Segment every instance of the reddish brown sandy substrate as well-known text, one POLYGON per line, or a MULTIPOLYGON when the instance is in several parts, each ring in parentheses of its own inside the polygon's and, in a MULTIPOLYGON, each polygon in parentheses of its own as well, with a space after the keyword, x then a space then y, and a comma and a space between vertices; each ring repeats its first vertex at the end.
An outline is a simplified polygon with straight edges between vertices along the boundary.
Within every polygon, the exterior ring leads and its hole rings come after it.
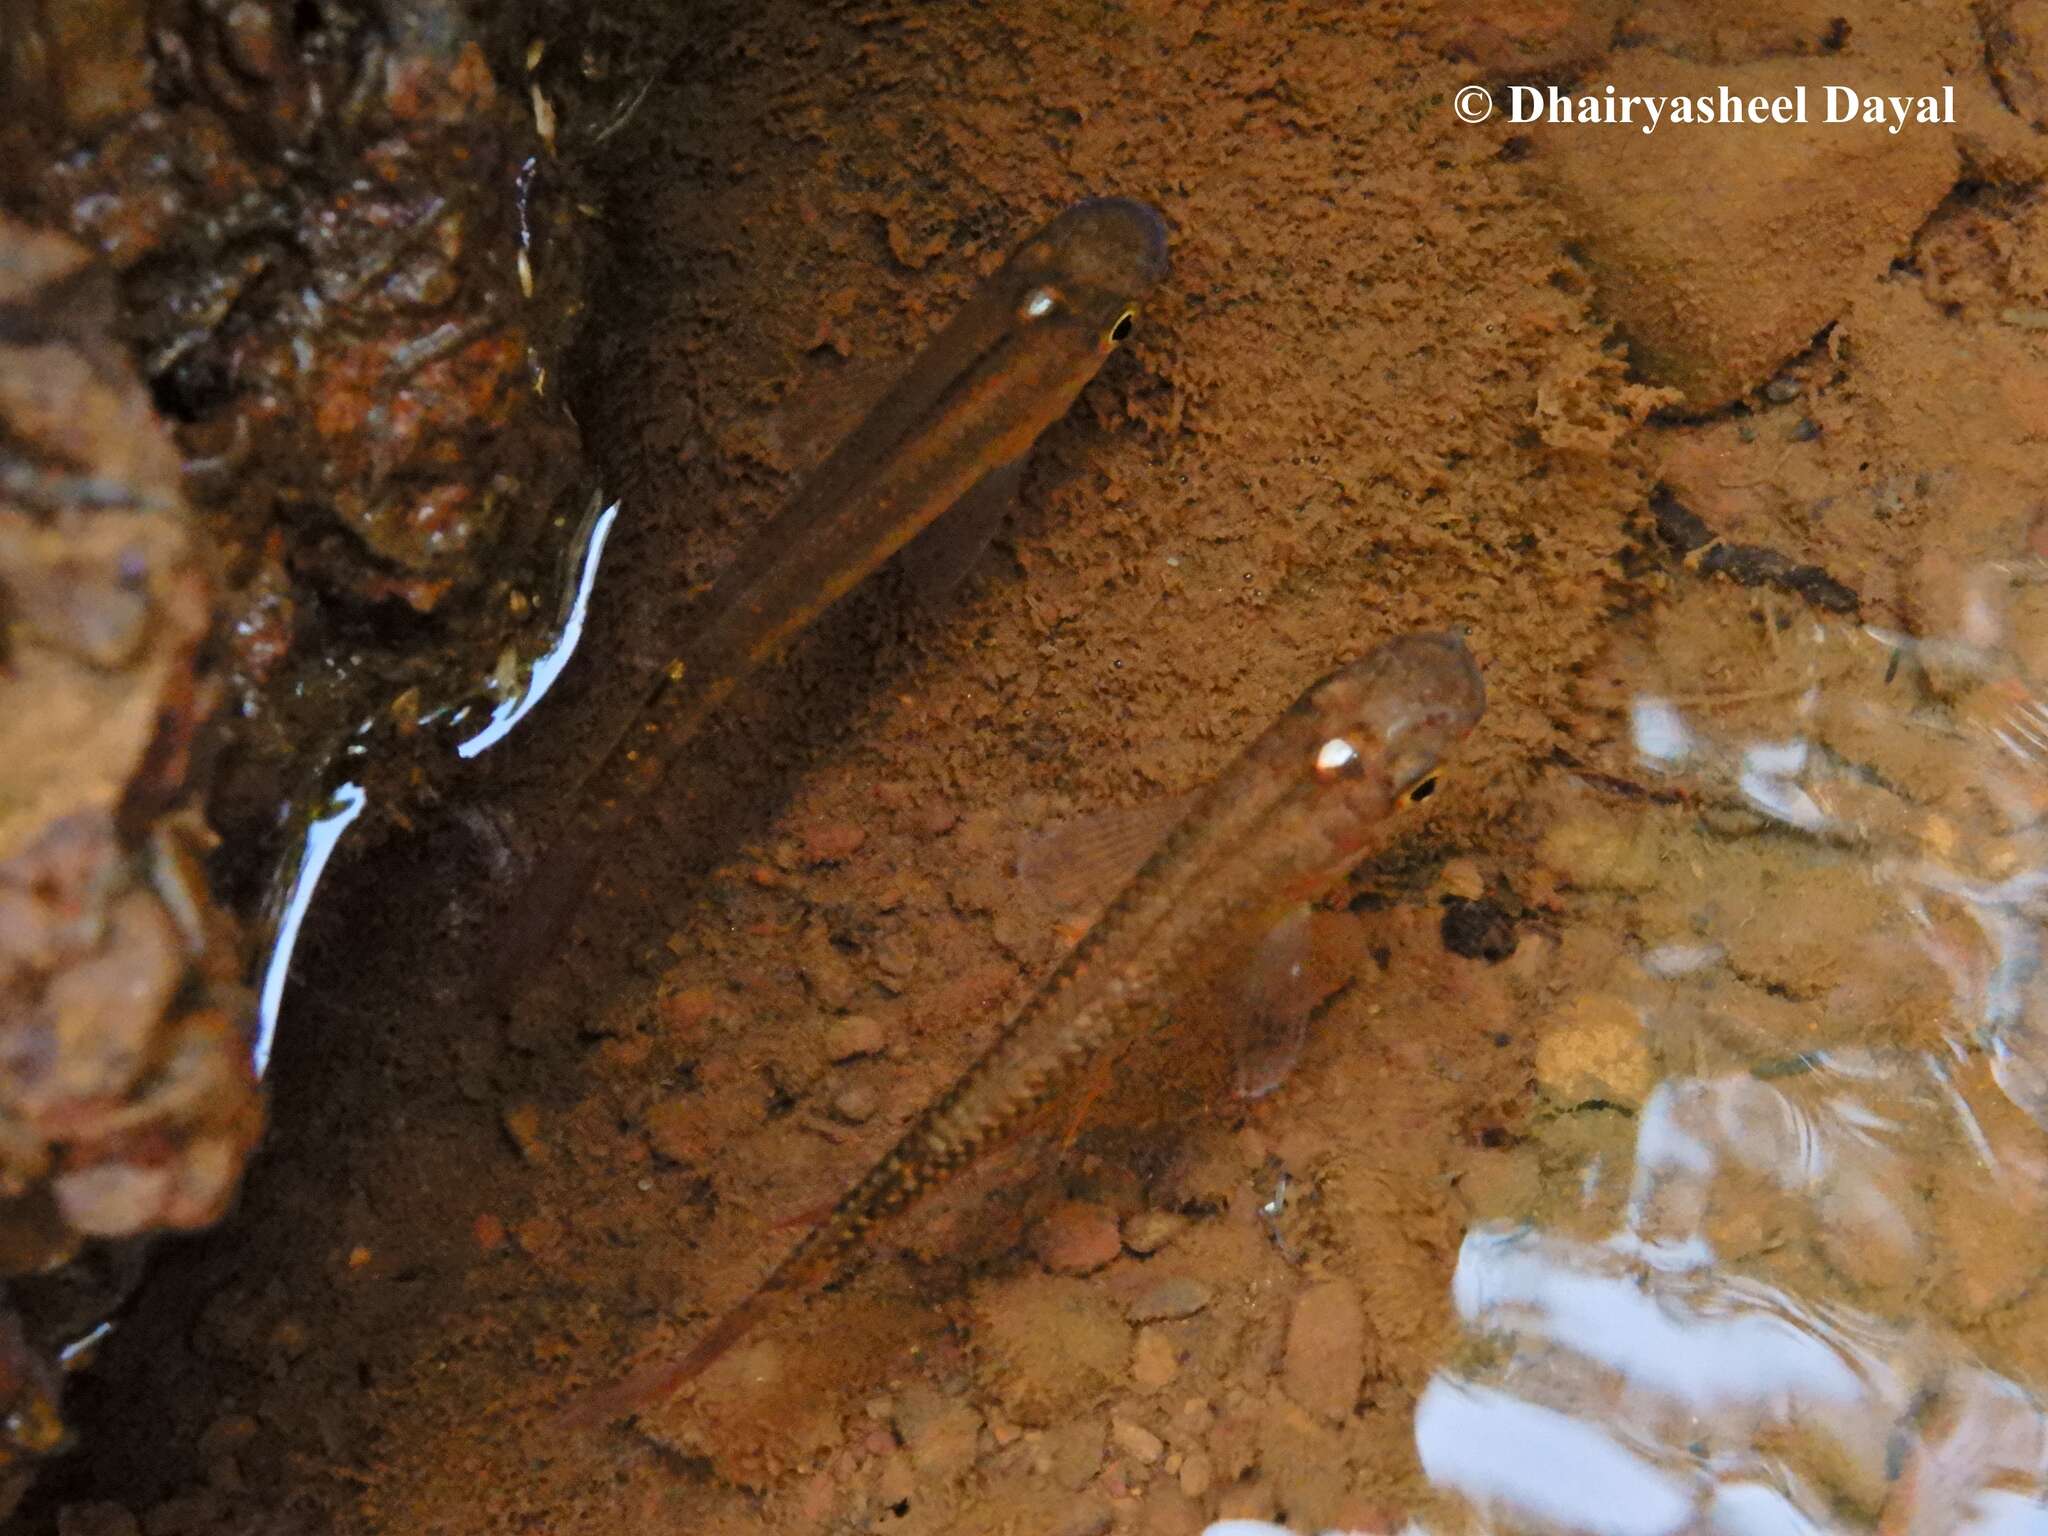
MULTIPOLYGON (((2037 485, 2012 445, 2041 428, 2043 283, 2027 176, 2026 38, 2002 34, 2003 103, 1981 72, 1986 43, 1965 6, 1863 33, 1794 5, 1757 33, 1711 6, 1525 6, 1479 30, 1430 7, 1160 4, 1011 9, 736 7, 700 13, 607 167, 611 247, 578 415, 628 508, 585 656, 499 783, 492 818, 474 815, 353 871, 334 892, 286 1025, 267 1161, 230 1229, 175 1256, 86 1397, 89 1449, 47 1501, 115 1500, 157 1532, 269 1529, 263 1518, 350 1530, 1190 1530, 1219 1509, 1362 1525, 1418 1496, 1407 1409, 1451 1337, 1445 1291, 1473 1151, 1512 1141, 1529 1102, 1530 1019, 1555 988, 1537 944, 1496 965, 1445 949, 1441 901, 1461 950, 1497 955, 1560 894, 1531 871, 1519 808, 1555 752, 1610 718, 1576 694, 1618 610, 1708 574, 1885 615, 1909 608, 1925 531, 1968 553, 2005 545, 2037 485), (761 1276, 804 1211, 833 1196, 970 1057, 1058 951, 1054 917, 1006 876, 1017 837, 1068 814, 1199 782, 1316 674, 1396 629, 1457 624, 1487 663, 1491 714, 1432 818, 1357 882, 1357 973, 1292 1083, 1248 1112, 1188 1111, 1207 1054, 1195 1020, 1113 1078, 1066 1158, 1027 1149, 935 1211, 840 1295, 803 1311, 632 1433, 563 1436, 551 1410, 643 1347, 681 1341, 761 1276), (884 581, 833 616, 689 763, 586 913, 573 951, 535 977, 508 1027, 460 1003, 522 849, 543 845, 588 729, 665 655, 684 597, 789 490, 808 431, 867 358, 900 355, 1039 217, 1073 196, 1112 190, 1155 200, 1174 227, 1175 273, 1129 346, 1040 447, 1012 539, 945 612, 917 612, 884 581), (1660 141, 1698 229, 1700 263, 1666 271, 1578 152, 1455 119, 1449 97, 1466 80, 1635 68, 1603 51, 1622 24, 1644 70, 1759 69, 1845 51, 1856 67, 1952 79, 1977 122, 1891 177, 1882 157, 1801 136, 1703 171, 1660 141), (1792 372, 1704 425, 1637 426, 1664 384, 1725 388, 1671 317, 1792 372), (1632 378, 1610 321, 1670 362, 1661 377, 1632 378), (834 1045, 875 1023, 881 1048, 834 1064, 834 1045), (1074 1199, 1035 1246, 1020 1240, 1042 1204, 1074 1199), (1816 288, 1752 309, 1744 282, 1816 288), (1856 256, 1809 270, 1801 253, 1834 240, 1856 256), (1798 201, 1848 175, 1860 197, 1798 201)), ((131 1529, 107 1504, 72 1510, 74 1531, 131 1529)))

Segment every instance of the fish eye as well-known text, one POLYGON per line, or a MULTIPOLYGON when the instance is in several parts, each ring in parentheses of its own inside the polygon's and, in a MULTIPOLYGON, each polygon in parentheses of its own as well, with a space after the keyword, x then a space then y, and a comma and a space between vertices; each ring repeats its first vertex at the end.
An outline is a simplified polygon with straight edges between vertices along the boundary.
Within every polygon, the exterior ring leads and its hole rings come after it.
POLYGON ((1330 783, 1358 776, 1363 770, 1363 761, 1355 746, 1345 738, 1333 737, 1323 743, 1317 752, 1314 761, 1314 769, 1319 782, 1330 783))
POLYGON ((1058 307, 1059 297, 1056 290, 1048 286, 1040 286, 1032 289, 1025 295, 1019 306, 1019 313, 1022 319, 1035 320, 1046 318, 1058 307))
POLYGON ((1411 806, 1420 804, 1433 797, 1439 786, 1439 776, 1432 772, 1412 785, 1401 797, 1402 804, 1411 806))
POLYGON ((1125 341, 1133 333, 1136 314, 1136 309, 1125 309, 1107 332, 1107 342, 1113 345, 1125 341))

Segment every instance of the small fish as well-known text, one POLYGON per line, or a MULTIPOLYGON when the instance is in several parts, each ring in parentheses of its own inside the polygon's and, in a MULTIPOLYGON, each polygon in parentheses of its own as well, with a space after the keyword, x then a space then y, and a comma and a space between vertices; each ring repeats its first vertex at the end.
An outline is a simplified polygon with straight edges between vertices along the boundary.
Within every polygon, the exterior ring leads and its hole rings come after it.
POLYGON ((1485 698, 1479 671, 1460 638, 1419 633, 1394 639, 1317 683, 1198 798, 1083 938, 963 1077, 926 1111, 752 1295, 679 1359, 654 1362, 570 1406, 572 1423, 597 1423, 661 1401, 725 1354, 784 1296, 807 1292, 835 1279, 881 1226, 950 1178, 1096 1063, 1155 1024, 1174 994, 1225 956, 1241 956, 1284 927, 1300 928, 1299 915, 1374 849, 1392 815, 1435 795, 1440 761, 1480 718, 1485 698))
POLYGON ((785 508, 746 546, 706 597, 701 622, 681 657, 668 665, 584 785, 582 809, 515 909, 502 950, 515 958, 546 950, 581 901, 611 834, 661 779, 667 766, 741 682, 949 509, 970 551, 993 534, 1031 445, 1063 414, 1111 353, 1133 333, 1138 303, 1168 272, 1166 233, 1158 212, 1136 200, 1105 198, 1080 202, 1048 222, 989 278, 785 508))

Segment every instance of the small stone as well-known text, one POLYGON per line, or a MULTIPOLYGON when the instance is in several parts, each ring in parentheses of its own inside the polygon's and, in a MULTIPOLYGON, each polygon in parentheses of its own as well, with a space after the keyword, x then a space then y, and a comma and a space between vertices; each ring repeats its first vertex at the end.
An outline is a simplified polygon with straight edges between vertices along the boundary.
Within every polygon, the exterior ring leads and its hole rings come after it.
POLYGON ((1182 1463, 1179 1473, 1179 1485, 1183 1493, 1193 1499, 1200 1499, 1206 1495, 1214 1481, 1214 1464, 1206 1453, 1198 1451, 1189 1454, 1182 1463))
POLYGON ((1169 1211, 1148 1210, 1136 1213, 1125 1221, 1122 1228, 1122 1242, 1132 1253, 1142 1256, 1153 1254, 1168 1244, 1187 1224, 1186 1218, 1169 1211))
POLYGON ((1139 1330, 1134 1347, 1132 1378, 1138 1385, 1148 1390, 1156 1390, 1171 1382, 1179 1368, 1178 1353, 1170 1339, 1157 1327, 1146 1327, 1139 1330))
POLYGON ((493 1252, 502 1246, 506 1239, 506 1230, 501 1219, 490 1213, 482 1213, 475 1218, 473 1225, 473 1235, 478 1248, 485 1252, 493 1252))
POLYGON ((811 946, 801 965, 802 974, 815 999, 825 1008, 837 1010, 850 1006, 862 995, 861 979, 853 964, 827 941, 811 946))
MULTIPOLYGON (((1625 156, 1590 135, 1535 135, 1535 164, 1556 181, 1558 200, 1608 315, 1628 338, 1631 368, 1648 383, 1684 389, 1688 411, 1703 413, 1739 397, 1772 376, 1884 273, 1957 180, 1957 153, 1953 135, 1885 132, 1872 126, 1826 125, 1817 111, 1808 124, 1716 125, 1713 131, 1641 134, 1625 156)), ((1628 51, 1624 90, 1681 99, 1727 91, 1736 98, 1777 97, 1806 82, 1809 61, 1788 57, 1732 62, 1674 58, 1640 47, 1628 51)), ((1841 61, 1840 83, 1874 96, 1892 88, 1873 64, 1841 61)), ((1604 83, 1596 73, 1580 89, 1598 96, 1604 83)))
POLYGON ((803 1483, 797 1501, 797 1512, 802 1524, 821 1527, 829 1515, 837 1495, 836 1486, 829 1471, 821 1471, 814 1474, 803 1483))
POLYGON ((718 1009, 718 996, 712 989, 704 987, 682 989, 665 995, 657 1001, 656 1010, 662 1022, 672 1031, 685 1034, 694 1032, 715 1015, 718 1009))
POLYGON ((803 830, 802 855, 809 864, 839 864, 857 852, 867 839, 865 829, 851 822, 827 821, 814 823, 803 830))
POLYGON ((1567 1005, 1560 1019, 1546 1027, 1537 1045, 1535 1066, 1538 1088, 1548 1097, 1567 1106, 1597 1101, 1627 1108, 1639 1107, 1652 1085, 1652 1066, 1641 1020, 1635 1009, 1622 998, 1609 994, 1581 994, 1567 1005))
POLYGON ((689 1099, 678 1098, 665 1100, 649 1108, 642 1117, 642 1128, 653 1151, 663 1159, 678 1165, 692 1165, 703 1159, 708 1150, 703 1138, 703 1116, 689 1099))
POLYGON ((1157 1461, 1164 1451, 1163 1441, 1139 1424, 1126 1420, 1112 1420, 1111 1441, 1122 1451, 1147 1467, 1157 1461))
POLYGON ((833 1021, 826 1030, 825 1045, 828 1060, 842 1062, 883 1052, 887 1043, 886 1033, 878 1020, 866 1015, 850 1015, 833 1021))
POLYGON ((1469 901, 1476 901, 1485 894, 1485 880, 1475 860, 1461 857, 1446 861, 1439 874, 1438 889, 1441 894, 1469 901))
POLYGON ((1772 403, 1779 404, 1789 403, 1802 393, 1803 385, 1799 380, 1781 374, 1769 381, 1763 391, 1766 399, 1772 403))
POLYGON ((925 806, 918 815, 917 826, 925 835, 934 837, 944 835, 956 825, 959 819, 957 811, 943 802, 933 801, 925 806))
POLYGON ((540 1133, 540 1112, 534 1104, 523 1103, 507 1107, 502 1116, 503 1127, 524 1160, 530 1164, 540 1163, 546 1152, 540 1133))
POLYGON ((1040 1441, 1041 1473, 1059 1486, 1078 1491, 1094 1480, 1101 1468, 1105 1449, 1102 1422, 1092 1415, 1083 1415, 1048 1430, 1040 1441))
POLYGON ((975 1462, 981 1421, 979 1414, 965 1402, 949 1400, 929 1386, 917 1385, 906 1391, 898 1402, 893 1417, 895 1429, 918 1473, 948 1483, 965 1473, 975 1462))
POLYGON ((915 1488, 916 1474, 908 1454, 894 1450, 881 1463, 876 1482, 876 1498, 883 1506, 892 1508, 909 1502, 915 1488))
POLYGON ((536 1216, 520 1222, 514 1230, 514 1237, 520 1249, 530 1257, 540 1261, 546 1261, 560 1255, 566 1234, 560 1221, 545 1216, 536 1216))
POLYGON ((848 1124, 862 1124, 872 1117, 879 1106, 876 1093, 865 1086, 856 1084, 841 1089, 832 1099, 832 1109, 835 1116, 848 1124))
POLYGON ((1044 1269, 1057 1274, 1086 1274, 1098 1269, 1117 1257, 1122 1245, 1114 1213, 1099 1204, 1069 1201, 1055 1206, 1033 1231, 1033 1249, 1044 1269))
MULTIPOLYGON (((994 1398, 1009 1419, 1024 1426, 1061 1426, 1092 1421, 1079 1416, 1104 1393, 1128 1379, 1132 1336, 1122 1316, 1097 1284, 1070 1277, 1050 1276, 1034 1270, 1016 1279, 986 1287, 977 1294, 974 1323, 978 1370, 985 1396, 994 1398)), ((1103 1426, 1095 1420, 1093 1430, 1098 1458, 1103 1426)))
POLYGON ((1194 1316, 1208 1306, 1213 1296, 1210 1286, 1189 1277, 1175 1275, 1156 1282, 1139 1295, 1129 1306, 1126 1316, 1137 1324, 1194 1316))
POLYGON ((1289 1322, 1282 1371, 1282 1386, 1298 1405, 1331 1421, 1342 1421, 1352 1413, 1363 1381, 1365 1363, 1366 1321, 1357 1296, 1347 1281, 1331 1280, 1312 1285, 1297 1299, 1289 1322))
POLYGON ((1493 964, 1512 956, 1517 946, 1517 936, 1513 919, 1494 902, 1453 898, 1446 902, 1440 925, 1440 938, 1446 950, 1463 958, 1480 960, 1493 964))

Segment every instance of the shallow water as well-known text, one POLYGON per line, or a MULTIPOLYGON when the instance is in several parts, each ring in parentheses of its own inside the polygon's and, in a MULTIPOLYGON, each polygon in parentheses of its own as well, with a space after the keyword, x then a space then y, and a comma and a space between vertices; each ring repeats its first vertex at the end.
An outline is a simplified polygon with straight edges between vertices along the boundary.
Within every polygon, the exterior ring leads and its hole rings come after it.
POLYGON ((1751 687, 1686 697, 1676 656, 1638 662, 1630 775, 1669 805, 1580 804, 1553 823, 1546 846, 1581 888, 1608 887, 1599 911, 1623 944, 1573 980, 1603 1004, 1579 1009, 1538 1051, 1553 1118, 1532 1130, 1533 1198, 1508 1202, 1465 1232, 1451 1287, 1465 1342, 1423 1391, 1413 1423, 1421 1467, 1448 1503, 1421 1530, 1662 1534, 2047 1532, 2048 1242, 2048 994, 2039 963, 2048 874, 2040 704, 2023 662, 2045 636, 2016 605, 2040 572, 1995 567, 1974 574, 1955 630, 1926 639, 1836 627, 1803 616, 1736 641, 1751 687), (1565 1133, 1575 1120, 1627 1118, 1613 1150, 1581 1154, 1565 1133))
MULTIPOLYGON (((2036 765, 2034 590, 1982 571, 1911 654, 1799 604, 1902 620, 1910 562, 1926 551, 2013 549, 2039 485, 2041 343, 2033 205, 1806 143, 1667 165, 1670 185, 1715 187, 1681 270, 1637 274, 1691 302, 1718 271, 1748 336, 1759 299, 1792 296, 1848 318, 1820 344, 1803 320, 1726 410, 1665 419, 1649 352, 1624 350, 1594 235, 1632 226, 1620 151, 1454 117, 1494 22, 1606 56, 1598 7, 1046 7, 638 7, 649 61, 584 110, 561 97, 562 142, 609 141, 588 210, 608 254, 572 399, 621 514, 566 584, 584 638, 500 655, 489 699, 426 738, 479 760, 419 788, 442 814, 416 818, 378 791, 320 880, 280 1009, 272 1140, 232 1224, 176 1252, 76 1394, 88 1448, 54 1499, 113 1498, 154 1534, 327 1525, 341 1531, 1193 1532, 1224 1514, 1273 1516, 1301 1530, 1925 1531, 2037 1519, 2033 1387, 2048 1373, 2034 991, 2036 765), (1315 675, 1394 632, 1459 626, 1485 662, 1490 712, 1438 803, 1332 909, 1351 961, 1292 1077, 1255 1103, 1194 1095, 1149 1061, 1106 1083, 1070 1153, 1008 1166, 667 1413, 611 1435, 562 1436, 556 1413, 574 1388, 695 1335, 969 1062, 1071 938, 1008 877, 1019 847, 1048 827, 1203 783, 1315 675), (687 633, 691 603, 802 482, 807 404, 913 353, 1025 228, 1079 194, 1147 196, 1172 220, 1176 271, 1119 357, 1037 448, 1013 525, 941 612, 865 587, 729 713, 623 847, 572 942, 504 1020, 462 1002, 530 850, 552 845, 588 749, 687 633), (1856 195, 1767 229, 1745 219, 1806 176, 1856 195), (1048 1205, 1097 1245, 1091 1267, 1044 1240, 1048 1205), (1869 267, 1831 275, 1808 256, 1869 241, 1869 267)), ((1843 39, 1800 20, 1727 28, 1723 8, 1646 6, 1616 68, 1748 43, 1752 73, 1944 54, 1960 79, 1984 71, 1987 40, 1915 8, 1866 8, 1843 39)), ((1169 1068, 1212 1043, 1185 1023, 1157 1042, 1169 1068)), ((557 37, 549 70, 591 73, 557 37)))

